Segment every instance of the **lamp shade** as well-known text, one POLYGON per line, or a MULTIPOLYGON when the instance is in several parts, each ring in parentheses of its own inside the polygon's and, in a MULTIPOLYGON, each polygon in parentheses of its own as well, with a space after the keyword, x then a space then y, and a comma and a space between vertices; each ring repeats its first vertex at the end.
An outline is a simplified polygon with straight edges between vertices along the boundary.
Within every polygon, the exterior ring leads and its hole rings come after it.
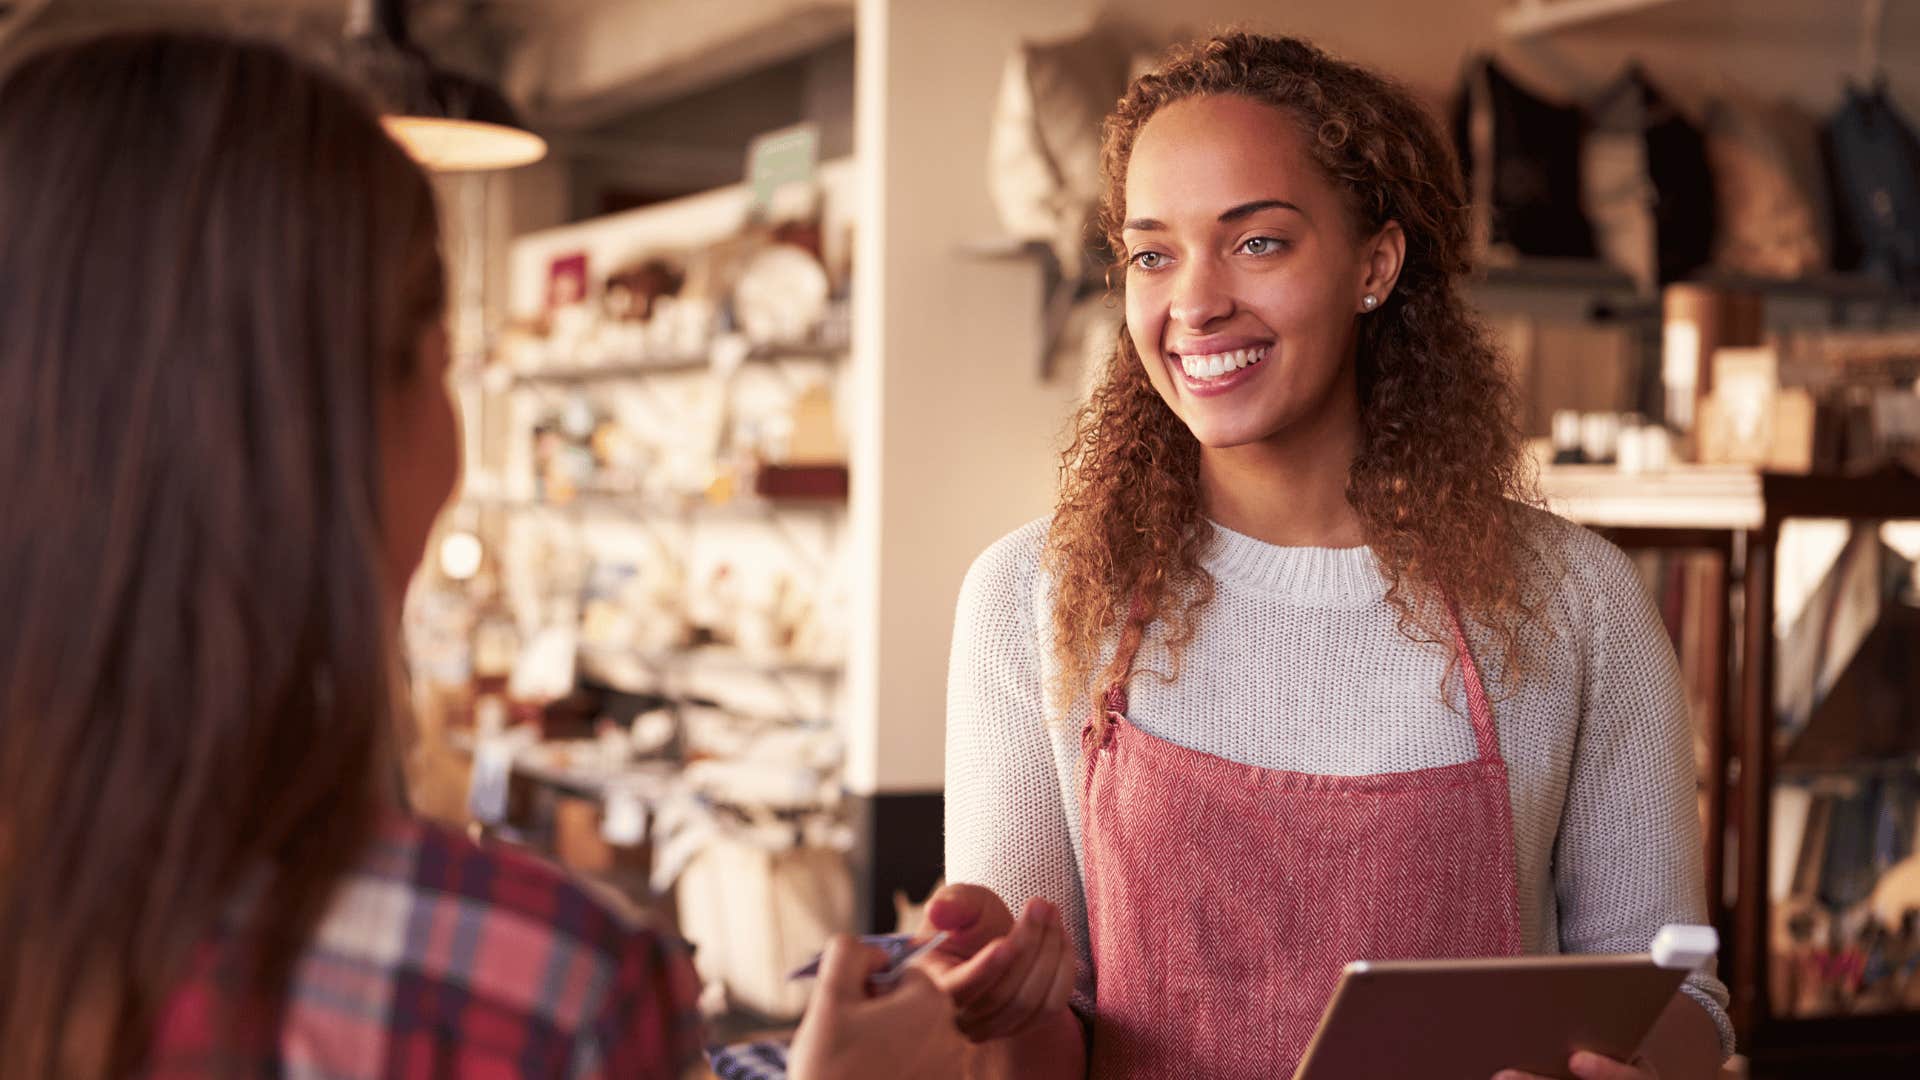
POLYGON ((435 171, 471 171, 506 169, 537 162, 546 155, 547 143, 526 127, 504 95, 483 81, 438 66, 409 39, 402 0, 360 0, 346 45, 345 60, 351 74, 373 97, 389 133, 422 164, 435 171))

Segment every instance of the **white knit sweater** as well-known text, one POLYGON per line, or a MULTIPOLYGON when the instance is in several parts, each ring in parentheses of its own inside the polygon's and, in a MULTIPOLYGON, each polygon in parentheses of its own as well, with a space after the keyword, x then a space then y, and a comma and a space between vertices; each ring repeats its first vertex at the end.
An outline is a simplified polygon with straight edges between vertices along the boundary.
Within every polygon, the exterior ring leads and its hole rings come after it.
MULTIPOLYGON (((1702 855, 1690 730, 1682 682, 1670 640, 1629 560, 1609 542, 1558 518, 1538 513, 1531 522, 1532 544, 1553 555, 1537 573, 1556 635, 1544 672, 1510 694, 1501 685, 1499 657, 1485 635, 1468 630, 1491 695, 1510 780, 1522 939, 1529 952, 1642 952, 1663 923, 1704 923, 1702 855)), ((1359 776, 1472 761, 1477 750, 1456 677, 1450 703, 1440 695, 1448 651, 1401 636, 1371 549, 1280 548, 1217 526, 1205 565, 1217 587, 1173 684, 1139 673, 1130 686, 1129 720, 1149 733, 1188 748, 1261 768, 1359 776)), ((958 602, 949 676, 946 780, 946 866, 949 879, 991 886, 1016 912, 1029 897, 1044 896, 1058 906, 1079 950, 1082 995, 1091 995, 1078 782, 1083 699, 1048 717, 1045 688, 1052 682, 1050 590, 1039 562, 1048 524, 1043 518, 1000 539, 973 563, 958 602)), ((1725 987, 1701 973, 1685 989, 1712 1014, 1730 1053, 1725 987)), ((1140 672, 1170 671, 1166 652, 1151 634, 1137 661, 1140 672)))

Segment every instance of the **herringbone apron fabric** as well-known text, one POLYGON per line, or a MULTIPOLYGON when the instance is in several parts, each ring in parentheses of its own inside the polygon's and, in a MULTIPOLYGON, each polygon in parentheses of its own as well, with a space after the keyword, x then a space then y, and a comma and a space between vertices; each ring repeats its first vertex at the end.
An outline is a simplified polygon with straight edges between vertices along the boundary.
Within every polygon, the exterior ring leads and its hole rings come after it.
POLYGON ((1378 775, 1331 776, 1258 768, 1191 750, 1148 734, 1127 721, 1124 685, 1113 688, 1083 731, 1083 831, 1090 945, 1096 968, 1091 1075, 1098 1080, 1153 1077, 1286 1078, 1294 1072, 1344 965, 1349 961, 1511 955, 1521 950, 1508 776, 1487 697, 1456 614, 1453 632, 1479 758, 1465 764, 1378 775))

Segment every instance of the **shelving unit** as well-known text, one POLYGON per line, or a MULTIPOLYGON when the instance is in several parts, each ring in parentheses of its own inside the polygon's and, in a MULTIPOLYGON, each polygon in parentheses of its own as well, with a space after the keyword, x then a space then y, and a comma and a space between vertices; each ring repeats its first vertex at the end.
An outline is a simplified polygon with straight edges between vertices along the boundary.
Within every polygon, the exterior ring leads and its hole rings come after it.
MULTIPOLYGON (((851 356, 850 298, 839 290, 793 340, 750 342, 735 310, 732 277, 763 241, 752 222, 749 189, 736 186, 519 237, 508 252, 511 317, 519 327, 554 327, 553 336, 510 341, 500 362, 464 377, 485 418, 463 510, 483 542, 529 554, 509 574, 521 587, 504 592, 525 637, 542 628, 578 626, 575 671, 597 686, 722 708, 775 725, 833 726, 843 705, 845 670, 837 629, 849 501, 844 480, 821 495, 756 492, 754 459, 773 446, 789 398, 822 385, 842 400, 851 356), (558 316, 549 308, 559 267, 593 280, 650 258, 678 262, 697 283, 701 315, 712 321, 697 335, 686 321, 630 324, 598 309, 591 287, 583 301, 595 306, 558 316), (535 431, 556 431, 564 443, 550 452, 578 456, 541 478, 547 458, 534 450, 535 431), (615 442, 588 465, 587 411, 615 442), (748 636, 774 641, 758 652, 710 642, 748 636), (725 600, 705 596, 724 571, 732 574, 725 600), (676 627, 696 644, 658 648, 654 642, 683 639, 676 627), (540 550, 560 553, 559 564, 534 561, 540 550), (721 455, 709 462, 703 449, 711 438, 721 455), (786 644, 801 623, 806 640, 786 644)), ((821 164, 818 243, 829 268, 857 210, 852 161, 821 164)))
POLYGON ((1613 529, 1751 530, 1761 527, 1766 513, 1760 473, 1745 468, 1684 466, 1656 473, 1627 474, 1611 466, 1559 465, 1542 470, 1541 490, 1556 513, 1591 527, 1613 529))
MULTIPOLYGON (((1624 547, 1708 550, 1722 554, 1726 568, 1720 612, 1725 621, 1727 691, 1712 709, 1706 775, 1709 900, 1723 942, 1721 971, 1732 992, 1733 1012, 1743 1051, 1770 1075, 1795 1075, 1796 1060, 1830 1070, 1836 1047, 1856 1048, 1862 1055, 1920 1055, 1920 1012, 1806 1018, 1780 1015, 1769 995, 1770 868, 1774 788, 1782 777, 1796 774, 1780 767, 1774 701, 1776 674, 1775 581, 1780 530, 1789 520, 1818 518, 1867 523, 1920 519, 1920 477, 1893 468, 1863 475, 1807 476, 1692 468, 1654 476, 1627 476, 1602 468, 1554 467, 1542 472, 1542 490, 1554 511, 1603 532, 1624 547)), ((1903 760, 1867 763, 1871 769, 1906 769, 1917 763, 1903 760)))

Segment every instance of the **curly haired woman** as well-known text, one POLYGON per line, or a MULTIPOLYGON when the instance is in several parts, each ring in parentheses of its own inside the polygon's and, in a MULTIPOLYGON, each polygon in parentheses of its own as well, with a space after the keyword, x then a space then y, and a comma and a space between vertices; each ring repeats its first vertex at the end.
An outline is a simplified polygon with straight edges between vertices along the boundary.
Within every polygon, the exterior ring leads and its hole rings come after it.
MULTIPOLYGON (((1283 1077, 1292 1073, 1344 963, 1356 958, 1643 951, 1660 925, 1705 917, 1687 708, 1673 649, 1627 558, 1596 536, 1528 505, 1528 479, 1501 361, 1459 294, 1468 266, 1468 212, 1456 163, 1434 120, 1397 85, 1297 40, 1230 34, 1179 49, 1126 92, 1106 124, 1103 229, 1123 263, 1126 323, 1108 372, 1078 417, 1056 512, 996 542, 972 567, 958 605, 949 692, 947 862, 953 880, 929 916, 957 935, 943 976, 987 1070, 1012 1075, 1283 1077)), ((1568 1067, 1584 1079, 1711 1074, 1729 1044, 1724 987, 1700 973, 1675 998, 1635 1063, 1577 1055, 1568 1067)))

